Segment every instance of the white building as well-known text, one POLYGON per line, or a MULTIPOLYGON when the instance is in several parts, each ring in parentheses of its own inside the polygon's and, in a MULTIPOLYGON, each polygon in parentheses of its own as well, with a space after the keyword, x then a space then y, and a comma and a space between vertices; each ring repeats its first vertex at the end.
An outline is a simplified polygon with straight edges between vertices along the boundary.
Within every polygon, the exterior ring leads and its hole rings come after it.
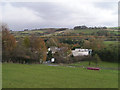
POLYGON ((76 50, 72 50, 73 57, 74 56, 86 56, 91 55, 92 49, 74 49, 76 50))

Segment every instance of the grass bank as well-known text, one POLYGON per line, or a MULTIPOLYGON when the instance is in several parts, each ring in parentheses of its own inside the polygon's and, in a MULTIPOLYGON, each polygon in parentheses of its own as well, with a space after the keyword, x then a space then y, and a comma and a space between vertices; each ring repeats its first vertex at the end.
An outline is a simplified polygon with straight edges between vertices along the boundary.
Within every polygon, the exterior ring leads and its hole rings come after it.
POLYGON ((32 65, 14 64, 4 64, 2 65, 3 75, 3 88, 117 88, 118 86, 118 71, 116 70, 104 70, 96 71, 88 70, 81 68, 77 67, 73 67, 55 66, 39 65, 32 65))

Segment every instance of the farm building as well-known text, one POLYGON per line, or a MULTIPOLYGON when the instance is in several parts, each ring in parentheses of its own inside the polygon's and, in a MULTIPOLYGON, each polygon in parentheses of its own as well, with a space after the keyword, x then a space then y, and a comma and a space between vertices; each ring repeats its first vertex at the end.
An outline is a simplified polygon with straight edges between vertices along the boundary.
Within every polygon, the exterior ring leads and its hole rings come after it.
POLYGON ((76 50, 72 50, 72 52, 73 56, 86 56, 91 55, 92 51, 92 49, 74 49, 76 50))

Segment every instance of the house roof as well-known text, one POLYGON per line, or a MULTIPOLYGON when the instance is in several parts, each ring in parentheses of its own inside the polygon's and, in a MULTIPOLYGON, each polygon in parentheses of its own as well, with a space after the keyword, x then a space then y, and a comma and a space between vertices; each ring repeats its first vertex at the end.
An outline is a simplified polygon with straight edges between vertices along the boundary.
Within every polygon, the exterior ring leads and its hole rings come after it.
POLYGON ((75 49, 75 51, 81 52, 85 52, 90 50, 88 49, 75 49))

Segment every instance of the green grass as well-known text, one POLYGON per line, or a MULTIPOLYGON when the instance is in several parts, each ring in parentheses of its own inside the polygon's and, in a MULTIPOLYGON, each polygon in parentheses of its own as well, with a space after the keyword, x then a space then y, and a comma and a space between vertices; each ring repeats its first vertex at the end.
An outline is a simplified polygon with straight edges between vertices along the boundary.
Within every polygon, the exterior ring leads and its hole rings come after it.
POLYGON ((119 45, 120 43, 119 41, 104 41, 104 43, 106 46, 113 45, 119 45))
MULTIPOLYGON (((77 33, 81 33, 88 34, 97 33, 98 31, 102 31, 98 29, 94 30, 88 29, 84 29, 86 30, 73 30, 70 32, 77 33)), ((120 34, 120 31, 109 30, 105 30, 108 31, 110 33, 116 34, 120 34)))
POLYGON ((44 31, 40 30, 42 31, 38 30, 33 31, 29 30, 30 31, 14 31, 10 32, 14 35, 19 36, 24 36, 25 33, 27 35, 31 34, 40 33, 44 33, 44 31), (23 35, 21 35, 22 33, 23 35))
POLYGON ((75 33, 79 33, 90 34, 94 32, 100 31, 98 30, 91 30, 87 29, 89 30, 85 29, 87 30, 75 30, 71 32, 75 33))
POLYGON ((90 67, 94 66, 93 67, 100 67, 107 68, 111 68, 118 69, 118 63, 107 62, 103 62, 103 61, 98 63, 98 65, 96 66, 96 64, 92 62, 91 61, 91 65, 89 66, 89 61, 81 61, 83 62, 72 63, 74 64, 70 64, 68 65, 81 66, 89 67, 92 66, 90 67))
POLYGON ((31 65, 15 64, 4 64, 2 65, 3 75, 3 88, 117 88, 118 86, 118 71, 116 70, 106 70, 94 71, 76 67, 68 67, 60 66, 56 66, 38 65, 40 64, 35 65, 31 65))
POLYGON ((24 31, 21 33, 30 33, 28 34, 35 33, 43 33, 45 31, 41 31, 39 30, 37 31, 24 31))
POLYGON ((108 31, 111 33, 116 34, 120 34, 120 31, 108 31))

